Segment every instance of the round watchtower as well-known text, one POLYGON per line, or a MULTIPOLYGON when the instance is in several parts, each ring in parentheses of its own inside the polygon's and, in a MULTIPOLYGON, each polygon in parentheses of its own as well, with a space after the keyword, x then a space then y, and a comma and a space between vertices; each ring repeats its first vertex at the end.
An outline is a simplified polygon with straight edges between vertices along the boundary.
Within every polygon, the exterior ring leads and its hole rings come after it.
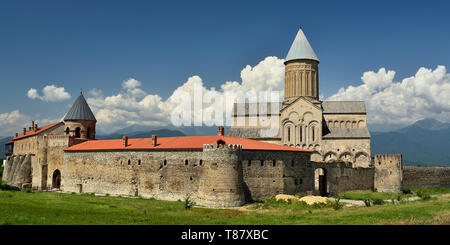
POLYGON ((95 135, 96 119, 85 99, 82 92, 64 118, 65 129, 64 134, 77 138, 86 139, 95 139, 95 135))
POLYGON ((204 163, 201 171, 199 180, 198 203, 202 205, 217 207, 229 207, 240 206, 245 203, 245 200, 243 186, 243 175, 241 161, 241 152, 242 146, 226 144, 226 142, 220 140, 215 144, 205 144, 203 147, 204 163))

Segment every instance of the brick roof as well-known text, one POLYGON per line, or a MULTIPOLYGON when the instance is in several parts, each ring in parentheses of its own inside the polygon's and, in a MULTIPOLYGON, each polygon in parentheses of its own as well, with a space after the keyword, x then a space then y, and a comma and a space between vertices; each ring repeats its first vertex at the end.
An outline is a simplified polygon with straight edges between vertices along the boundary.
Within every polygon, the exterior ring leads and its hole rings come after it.
POLYGON ((32 129, 33 130, 27 130, 25 134, 19 134, 18 137, 16 137, 12 138, 13 141, 28 137, 33 136, 45 131, 54 127, 62 123, 63 122, 58 122, 56 123, 40 127, 38 127, 36 131, 32 129))
POLYGON ((242 145, 243 150, 281 151, 308 152, 312 152, 309 150, 303 149, 269 143, 248 139, 228 136, 187 136, 183 137, 162 137, 157 139, 157 145, 152 148, 152 139, 150 138, 128 139, 128 146, 124 148, 122 139, 106 140, 91 140, 66 148, 65 151, 90 151, 113 150, 150 150, 183 149, 202 149, 204 144, 217 144, 217 140, 223 140, 227 144, 237 144, 242 145))

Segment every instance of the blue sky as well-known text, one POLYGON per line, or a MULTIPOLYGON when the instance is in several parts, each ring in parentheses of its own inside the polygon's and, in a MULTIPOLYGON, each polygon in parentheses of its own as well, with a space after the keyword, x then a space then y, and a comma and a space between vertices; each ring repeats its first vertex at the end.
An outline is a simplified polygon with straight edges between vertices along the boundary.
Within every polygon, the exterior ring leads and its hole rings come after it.
POLYGON ((284 59, 300 25, 304 31, 321 62, 319 70, 320 92, 325 98, 333 95, 341 88, 360 85, 363 72, 376 71, 383 67, 395 71, 395 81, 414 76, 420 67, 435 69, 439 64, 448 67, 450 60, 450 18, 448 12, 450 5, 448 1, 300 1, 165 1, 158 2, 144 1, 1 1, 0 6, 0 67, 1 94, 0 114, 17 110, 31 118, 61 118, 76 98, 80 90, 101 89, 105 95, 117 94, 124 80, 135 78, 141 82, 141 89, 166 99, 191 76, 199 75, 206 87, 218 87, 226 81, 241 81, 240 72, 246 65, 255 66, 269 55, 284 59), (27 98, 27 91, 33 87, 41 93, 43 87, 51 84, 62 87, 71 95, 71 99, 55 102, 49 102, 27 98))

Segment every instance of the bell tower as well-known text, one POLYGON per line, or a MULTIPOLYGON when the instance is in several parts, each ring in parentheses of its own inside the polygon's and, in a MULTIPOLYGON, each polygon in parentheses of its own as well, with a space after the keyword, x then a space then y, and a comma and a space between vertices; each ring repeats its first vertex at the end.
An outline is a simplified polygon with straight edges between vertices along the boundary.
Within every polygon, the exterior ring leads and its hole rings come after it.
POLYGON ((65 125, 64 134, 77 138, 84 139, 95 139, 96 118, 95 117, 81 92, 79 96, 72 106, 68 113, 65 116, 63 120, 65 125))
POLYGON ((301 28, 300 28, 296 36, 286 57, 285 66, 285 87, 284 102, 290 103, 299 97, 305 97, 312 100, 319 100, 319 89, 318 68, 319 60, 309 43, 301 28))

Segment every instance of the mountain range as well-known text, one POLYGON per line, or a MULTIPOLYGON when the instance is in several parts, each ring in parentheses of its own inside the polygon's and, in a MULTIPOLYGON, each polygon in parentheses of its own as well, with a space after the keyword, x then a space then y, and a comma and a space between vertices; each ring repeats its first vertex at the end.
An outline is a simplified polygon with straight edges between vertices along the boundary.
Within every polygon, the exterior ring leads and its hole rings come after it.
MULTIPOLYGON (((445 123, 432 119, 424 119, 416 122, 411 125, 391 132, 371 132, 371 145, 372 155, 377 154, 396 154, 401 153, 403 157, 403 163, 406 165, 431 165, 450 166, 450 123, 445 123)), ((186 127, 164 126, 157 127, 141 125, 132 125, 108 134, 102 133, 97 135, 97 139, 119 139, 126 135, 131 138, 148 138, 155 134, 159 137, 170 137, 191 135, 194 136, 217 135, 217 126, 191 127, 186 127)), ((10 141, 11 137, 0 138, 0 158, 4 158, 5 143, 10 141)))

